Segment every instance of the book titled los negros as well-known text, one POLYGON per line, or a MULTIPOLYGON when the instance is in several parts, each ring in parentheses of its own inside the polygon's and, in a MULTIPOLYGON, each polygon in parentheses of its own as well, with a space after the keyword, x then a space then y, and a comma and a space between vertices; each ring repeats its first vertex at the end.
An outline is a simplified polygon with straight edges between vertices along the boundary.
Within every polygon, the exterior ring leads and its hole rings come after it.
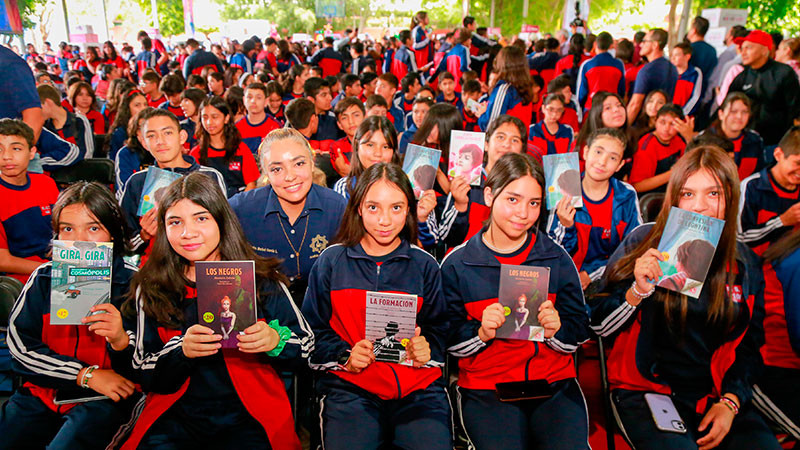
POLYGON ((663 258, 659 263, 663 274, 658 281, 658 286, 695 298, 699 297, 701 291, 725 224, 723 220, 695 213, 672 206, 658 248, 663 258))
POLYGON ((238 342, 237 335, 243 334, 244 330, 256 323, 257 318, 256 303, 255 272, 254 261, 216 261, 212 262, 195 262, 196 274, 197 303, 198 313, 198 323, 212 329, 214 333, 222 336, 221 344, 223 348, 236 348, 238 342))
POLYGON ((55 325, 81 325, 81 319, 93 314, 89 311, 93 306, 110 302, 111 289, 113 244, 109 242, 95 242, 54 240, 52 252, 50 324, 55 325))
POLYGON ((406 348, 410 339, 414 336, 417 310, 417 295, 372 291, 367 291, 366 296, 365 338, 373 343, 373 352, 377 361, 396 363, 407 365, 412 365, 411 361, 406 358, 406 348))
POLYGON ((162 192, 168 186, 175 180, 181 177, 181 175, 172 171, 164 170, 154 166, 147 168, 147 174, 144 183, 137 216, 142 216, 155 207, 159 200, 162 192))
POLYGON ((549 282, 550 268, 530 266, 512 265, 502 264, 498 300, 503 307, 505 319, 503 324, 496 332, 496 337, 501 338, 534 341, 544 341, 544 329, 538 321, 539 306, 547 299, 549 282))

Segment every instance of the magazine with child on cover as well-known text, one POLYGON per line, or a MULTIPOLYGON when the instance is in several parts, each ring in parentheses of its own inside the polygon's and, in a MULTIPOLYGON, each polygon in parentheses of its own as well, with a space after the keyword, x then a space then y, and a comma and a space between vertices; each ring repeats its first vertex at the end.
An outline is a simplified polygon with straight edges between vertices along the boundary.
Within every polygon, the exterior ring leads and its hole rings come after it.
POLYGON ((413 144, 409 144, 405 154, 403 165, 403 171, 408 176, 417 199, 421 196, 422 193, 433 188, 435 181, 436 174, 442 151, 413 144))
POLYGON ((461 176, 469 184, 475 186, 480 186, 485 140, 485 133, 479 132, 472 132, 453 130, 451 133, 449 154, 448 177, 451 179, 457 176, 461 176))

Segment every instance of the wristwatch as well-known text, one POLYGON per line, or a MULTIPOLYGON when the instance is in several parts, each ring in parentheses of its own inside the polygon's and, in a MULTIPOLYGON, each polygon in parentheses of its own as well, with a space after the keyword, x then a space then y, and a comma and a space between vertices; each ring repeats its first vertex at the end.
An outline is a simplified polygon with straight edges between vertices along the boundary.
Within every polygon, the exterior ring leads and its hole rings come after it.
POLYGON ((350 357, 350 350, 345 350, 338 355, 337 360, 338 364, 342 366, 345 366, 350 357))

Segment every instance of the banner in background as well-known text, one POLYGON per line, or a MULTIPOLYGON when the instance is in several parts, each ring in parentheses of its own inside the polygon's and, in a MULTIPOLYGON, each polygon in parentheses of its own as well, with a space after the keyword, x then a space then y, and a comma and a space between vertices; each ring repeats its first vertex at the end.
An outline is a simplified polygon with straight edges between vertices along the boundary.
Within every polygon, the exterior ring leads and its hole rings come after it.
POLYGON ((4 0, 0 2, 0 33, 21 34, 23 33, 22 23, 18 7, 16 0, 4 0))
POLYGON ((193 11, 193 0, 183 0, 184 25, 185 33, 194 37, 195 33, 195 25, 193 11))

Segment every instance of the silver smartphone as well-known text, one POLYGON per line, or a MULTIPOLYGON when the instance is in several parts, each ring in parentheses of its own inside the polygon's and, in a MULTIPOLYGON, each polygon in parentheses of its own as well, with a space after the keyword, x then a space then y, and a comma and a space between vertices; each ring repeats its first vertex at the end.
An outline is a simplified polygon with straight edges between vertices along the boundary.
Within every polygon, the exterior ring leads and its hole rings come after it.
POLYGON ((686 426, 681 418, 670 397, 666 395, 654 393, 645 393, 644 397, 651 412, 655 424, 658 429, 662 431, 683 434, 687 432, 686 426))

